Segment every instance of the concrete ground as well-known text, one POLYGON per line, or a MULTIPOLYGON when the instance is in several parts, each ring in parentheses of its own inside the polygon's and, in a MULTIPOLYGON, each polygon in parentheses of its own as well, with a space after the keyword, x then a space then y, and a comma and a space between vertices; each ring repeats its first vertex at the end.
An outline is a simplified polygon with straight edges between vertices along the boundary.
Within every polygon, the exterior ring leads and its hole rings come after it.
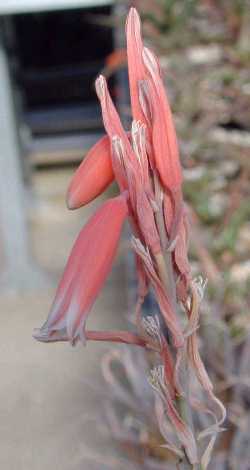
MULTIPOLYGON (((112 442, 97 432, 97 425, 93 419, 101 411, 102 400, 93 395, 92 391, 86 386, 85 381, 97 381, 101 388, 100 367, 100 360, 104 350, 113 346, 100 343, 89 343, 85 349, 81 344, 74 348, 67 344, 41 344, 32 339, 32 329, 42 324, 46 317, 55 291, 56 282, 61 274, 74 239, 93 207, 72 213, 66 210, 64 204, 64 194, 72 170, 56 170, 37 173, 33 179, 33 201, 30 215, 33 250, 36 263, 43 269, 48 281, 48 286, 40 286, 17 293, 1 293, 0 360, 0 373, 1 379, 0 398, 0 470, 86 470, 90 468, 85 457, 95 453, 102 458, 112 456, 112 442)), ((123 325, 126 311, 126 293, 122 287, 125 283, 123 263, 118 255, 112 274, 94 308, 89 323, 92 328, 109 329, 123 325)))

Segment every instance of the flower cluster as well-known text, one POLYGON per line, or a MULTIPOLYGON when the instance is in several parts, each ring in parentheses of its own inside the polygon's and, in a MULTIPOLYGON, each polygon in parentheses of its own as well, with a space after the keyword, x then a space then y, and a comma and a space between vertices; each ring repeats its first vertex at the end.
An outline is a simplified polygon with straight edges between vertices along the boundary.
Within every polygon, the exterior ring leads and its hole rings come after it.
POLYGON ((131 132, 125 131, 110 95, 105 77, 99 76, 96 81, 96 91, 100 102, 106 135, 90 150, 73 177, 67 195, 67 204, 70 209, 76 209, 86 204, 102 193, 115 178, 121 194, 107 201, 99 208, 79 234, 69 258, 47 321, 34 335, 36 339, 46 342, 65 340, 73 344, 78 340, 104 340, 138 345, 156 351, 161 359, 161 365, 153 370, 150 381, 158 396, 163 401, 168 418, 178 440, 167 435, 168 445, 179 456, 183 453, 192 465, 198 462, 197 443, 191 425, 182 415, 179 405, 185 398, 185 388, 180 372, 184 363, 192 369, 203 389, 222 412, 220 421, 214 414, 216 423, 206 431, 206 435, 211 434, 213 438, 224 418, 224 409, 213 393, 213 388, 199 355, 197 339, 200 295, 203 285, 191 279, 190 268, 187 256, 188 244, 188 230, 187 213, 182 196, 182 175, 175 129, 162 78, 162 74, 158 60, 152 51, 144 46, 142 42, 140 20, 136 11, 133 7, 129 13, 126 26, 127 52, 132 118, 131 132), (135 253, 138 282, 138 297, 135 316, 136 332, 121 331, 107 332, 90 331, 86 329, 86 319, 110 271, 117 248, 123 224, 128 217, 133 232, 132 246, 135 253), (150 287, 154 291, 160 314, 143 318, 141 307, 150 287))

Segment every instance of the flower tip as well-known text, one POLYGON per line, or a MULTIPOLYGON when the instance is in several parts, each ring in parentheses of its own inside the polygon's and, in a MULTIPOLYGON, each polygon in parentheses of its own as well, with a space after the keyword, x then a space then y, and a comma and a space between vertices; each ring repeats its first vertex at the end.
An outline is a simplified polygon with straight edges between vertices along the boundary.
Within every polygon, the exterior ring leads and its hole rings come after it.
POLYGON ((135 7, 131 7, 129 10, 129 12, 127 18, 129 22, 130 18, 132 20, 138 20, 140 23, 140 19, 137 9, 135 7))
POLYGON ((100 74, 99 74, 96 79, 96 83, 97 81, 98 83, 104 81, 105 80, 104 75, 100 74))
POLYGON ((70 190, 70 187, 69 190, 66 196, 66 205, 69 210, 74 210, 79 208, 82 204, 79 203, 74 197, 74 196, 70 190))
POLYGON ((48 336, 47 332, 44 331, 43 328, 35 328, 33 331, 32 337, 36 340, 42 342, 47 342, 48 340, 48 336))
MULTIPOLYGON (((84 188, 84 184, 83 187, 79 186, 78 176, 80 176, 76 173, 73 177, 67 191, 66 198, 65 200, 67 208, 70 210, 74 210, 79 208, 90 202, 91 198, 92 197, 88 197, 88 194, 83 190, 84 188)), ((84 178, 84 173, 83 175, 81 171, 82 180, 84 181, 83 176, 84 178)), ((79 174, 79 169, 78 172, 79 174)))
POLYGON ((106 79, 105 78, 103 75, 99 75, 96 80, 95 83, 96 92, 100 100, 102 100, 105 94, 106 79))
POLYGON ((138 31, 140 33, 141 26, 141 22, 140 17, 136 8, 132 7, 131 7, 128 14, 126 22, 126 34, 131 34, 133 30, 134 31, 138 31))

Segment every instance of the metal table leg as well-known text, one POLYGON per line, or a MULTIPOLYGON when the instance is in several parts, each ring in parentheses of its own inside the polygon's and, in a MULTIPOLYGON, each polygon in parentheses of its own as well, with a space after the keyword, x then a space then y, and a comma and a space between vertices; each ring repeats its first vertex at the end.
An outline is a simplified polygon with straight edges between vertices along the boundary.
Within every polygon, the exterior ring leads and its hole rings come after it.
POLYGON ((34 266, 31 257, 25 206, 24 195, 24 190, 20 158, 21 152, 18 136, 18 130, 16 120, 8 63, 8 59, 3 45, 0 38, 0 251, 1 255, 0 272, 0 286, 13 289, 27 288, 37 282, 38 278, 43 277, 34 266))

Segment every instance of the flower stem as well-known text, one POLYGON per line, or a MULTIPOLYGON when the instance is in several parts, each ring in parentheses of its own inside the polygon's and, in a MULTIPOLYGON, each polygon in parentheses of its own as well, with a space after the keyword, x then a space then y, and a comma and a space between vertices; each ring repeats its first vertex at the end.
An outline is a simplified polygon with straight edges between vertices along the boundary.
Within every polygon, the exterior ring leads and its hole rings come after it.
MULTIPOLYGON (((154 256, 157 266, 159 276, 163 284, 170 302, 177 315, 177 303, 176 286, 173 267, 173 263, 171 251, 167 251, 169 243, 164 217, 163 206, 163 190, 158 177, 154 172, 154 182, 155 198, 158 208, 158 209, 155 213, 155 219, 161 243, 162 251, 154 256)), ((182 373, 183 374, 182 381, 185 387, 185 397, 181 396, 176 396, 176 405, 179 411, 179 413, 183 421, 193 430, 193 423, 191 410, 188 403, 189 388, 187 363, 185 364, 182 373)), ((197 465, 190 464, 188 457, 184 454, 185 456, 183 460, 177 464, 178 469, 183 470, 198 469, 197 465)))

